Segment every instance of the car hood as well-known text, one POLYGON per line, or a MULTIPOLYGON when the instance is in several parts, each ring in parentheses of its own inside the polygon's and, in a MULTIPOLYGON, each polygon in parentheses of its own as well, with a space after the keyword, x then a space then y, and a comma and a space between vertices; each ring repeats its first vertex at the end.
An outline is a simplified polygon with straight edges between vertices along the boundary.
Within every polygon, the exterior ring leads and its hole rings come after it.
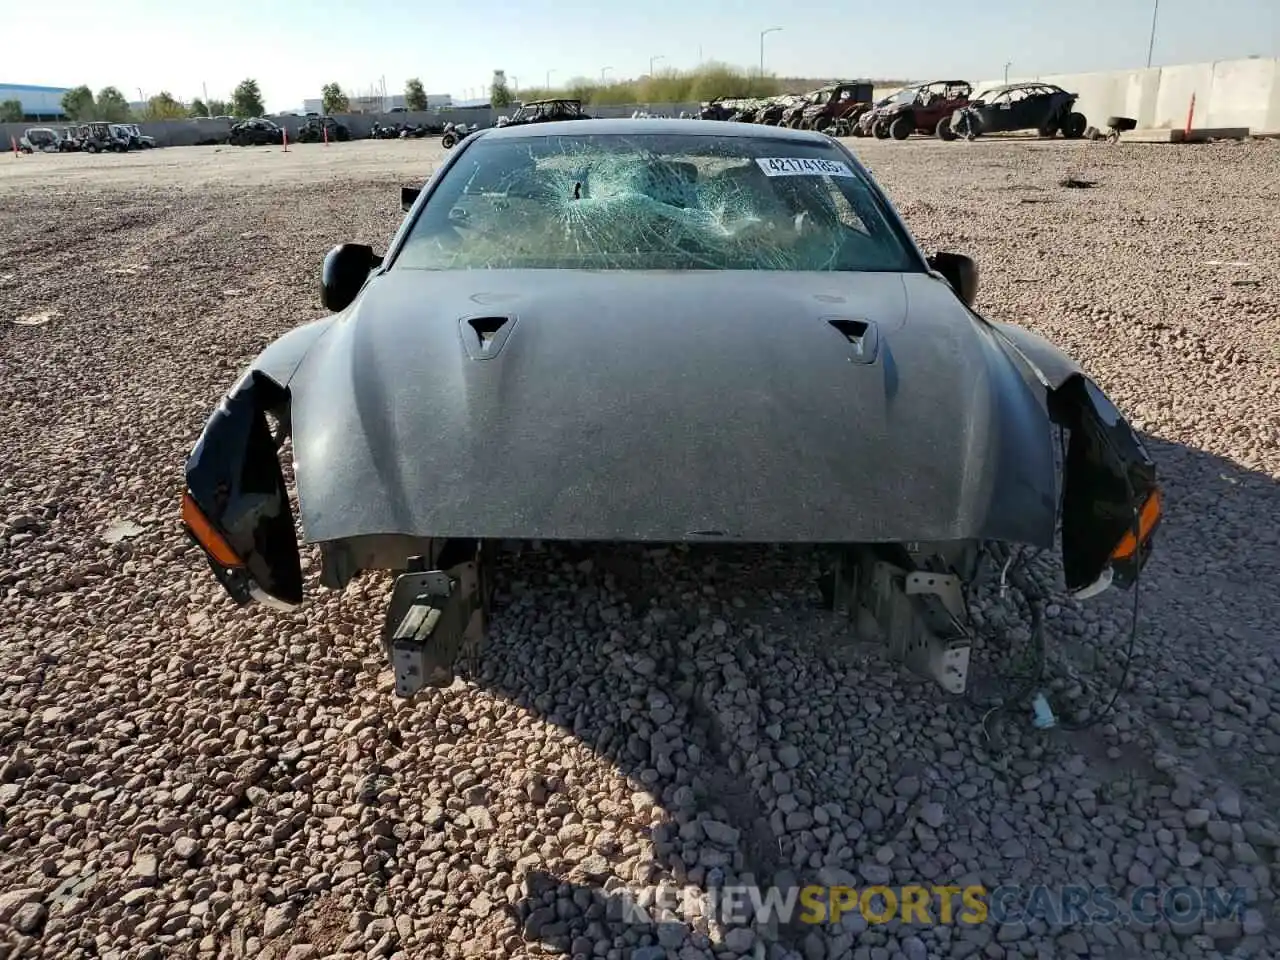
POLYGON ((309 542, 373 535, 670 541, 703 537, 770 542, 853 542, 986 538, 1051 545, 1056 511, 1053 456, 1042 388, 1006 352, 998 333, 964 307, 942 281, 928 274, 729 272, 502 271, 434 272, 394 268, 372 279, 354 305, 325 325, 290 379, 295 467, 304 532, 309 542))

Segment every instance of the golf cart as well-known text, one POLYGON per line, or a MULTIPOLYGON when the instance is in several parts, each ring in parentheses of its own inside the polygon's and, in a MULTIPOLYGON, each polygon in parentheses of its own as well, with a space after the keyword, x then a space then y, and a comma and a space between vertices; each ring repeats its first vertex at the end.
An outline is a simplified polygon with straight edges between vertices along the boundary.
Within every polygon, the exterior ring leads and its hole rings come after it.
POLYGON ((61 139, 54 129, 42 127, 36 127, 25 130, 18 143, 19 149, 22 153, 29 154, 36 152, 61 152, 61 139))

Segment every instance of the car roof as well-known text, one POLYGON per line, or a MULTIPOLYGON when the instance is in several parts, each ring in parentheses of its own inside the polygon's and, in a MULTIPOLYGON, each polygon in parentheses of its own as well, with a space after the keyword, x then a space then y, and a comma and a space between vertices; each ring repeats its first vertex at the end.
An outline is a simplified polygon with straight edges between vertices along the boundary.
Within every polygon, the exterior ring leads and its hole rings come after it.
POLYGON ((735 122, 693 119, 617 118, 592 119, 561 121, 527 126, 487 128, 477 135, 483 138, 516 139, 591 134, 616 135, 671 135, 680 134, 698 136, 747 137, 783 142, 797 142, 815 144, 831 144, 830 138, 819 132, 735 122))
POLYGON ((1055 84, 1043 81, 1027 81, 1025 82, 1015 83, 991 88, 986 92, 990 95, 993 95, 1015 90, 1036 87, 1044 87, 1057 90, 1062 89, 1055 84))

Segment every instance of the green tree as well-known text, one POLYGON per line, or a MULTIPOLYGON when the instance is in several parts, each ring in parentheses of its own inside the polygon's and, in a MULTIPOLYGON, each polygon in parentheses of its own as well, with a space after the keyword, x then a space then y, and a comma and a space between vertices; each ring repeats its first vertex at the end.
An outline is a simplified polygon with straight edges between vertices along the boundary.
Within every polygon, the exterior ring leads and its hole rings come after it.
POLYGON ((504 70, 494 70, 490 93, 490 102, 492 107, 499 108, 510 106, 514 100, 511 90, 508 84, 504 70))
POLYGON ((14 99, 9 99, 0 102, 0 122, 22 122, 24 118, 24 111, 21 101, 14 99))
POLYGON ((69 120, 82 121, 95 119, 96 105, 92 91, 86 85, 82 85, 65 92, 61 99, 61 105, 69 120))
POLYGON ((179 119, 187 116, 188 110, 167 91, 162 91, 161 93, 150 98, 144 111, 144 118, 148 120, 160 120, 179 119))
POLYGON ((415 112, 421 112, 428 110, 428 98, 420 78, 411 78, 405 84, 405 101, 407 110, 415 112))
POLYGON ((231 115, 239 118, 260 117, 266 112, 259 86, 256 80, 251 78, 241 81, 232 93, 231 115))
POLYGON ((200 98, 196 98, 191 103, 187 115, 194 118, 211 116, 208 106, 200 98))
POLYGON ((342 90, 338 83, 334 82, 323 86, 321 91, 322 95, 322 112, 327 115, 347 113, 350 106, 348 97, 342 90))
POLYGON ((214 117, 221 116, 231 116, 231 108, 227 101, 214 99, 208 102, 208 112, 206 116, 214 117))
POLYGON ((131 114, 128 102, 119 89, 113 86, 108 86, 100 90, 96 99, 95 119, 111 122, 126 122, 130 120, 131 114))

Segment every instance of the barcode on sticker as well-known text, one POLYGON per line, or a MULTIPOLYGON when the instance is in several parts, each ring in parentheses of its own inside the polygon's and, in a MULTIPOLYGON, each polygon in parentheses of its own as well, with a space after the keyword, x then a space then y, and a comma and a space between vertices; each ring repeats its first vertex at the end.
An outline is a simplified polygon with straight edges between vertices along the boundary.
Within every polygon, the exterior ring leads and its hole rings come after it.
POLYGON ((850 177, 854 175, 848 166, 842 162, 822 159, 806 158, 757 158, 756 162, 767 176, 837 176, 850 177))

